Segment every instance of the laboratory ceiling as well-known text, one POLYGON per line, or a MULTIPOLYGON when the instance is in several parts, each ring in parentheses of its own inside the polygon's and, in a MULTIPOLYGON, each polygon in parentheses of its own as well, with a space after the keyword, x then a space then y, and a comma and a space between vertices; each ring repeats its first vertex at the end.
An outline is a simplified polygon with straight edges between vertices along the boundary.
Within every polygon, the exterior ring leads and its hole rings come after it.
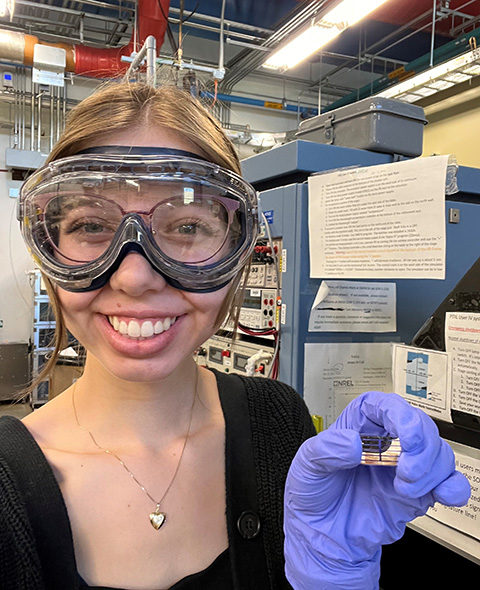
POLYGON ((166 57, 176 54, 180 43, 184 59, 215 66, 218 59, 220 31, 223 21, 225 77, 221 83, 221 90, 230 93, 237 91, 242 80, 251 75, 282 79, 300 86, 321 87, 327 101, 333 102, 375 78, 389 73, 473 31, 480 24, 480 0, 389 0, 358 25, 346 30, 335 40, 301 65, 282 73, 267 71, 261 66, 267 55, 316 17, 327 11, 337 0, 138 0, 15 0, 14 16, 0 17, 0 29, 20 32, 36 37, 42 42, 105 49, 123 48, 136 38, 142 21, 152 19, 154 11, 157 24, 168 14, 168 25, 164 31, 160 53, 166 57))

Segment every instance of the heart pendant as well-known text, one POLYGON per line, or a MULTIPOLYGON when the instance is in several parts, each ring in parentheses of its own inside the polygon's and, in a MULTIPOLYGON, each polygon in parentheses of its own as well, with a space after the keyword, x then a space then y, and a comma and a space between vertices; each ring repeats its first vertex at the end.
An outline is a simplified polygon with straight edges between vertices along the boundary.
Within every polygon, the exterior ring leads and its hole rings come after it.
POLYGON ((150 521, 153 527, 157 530, 159 530, 165 522, 166 518, 165 514, 157 510, 149 515, 150 521))

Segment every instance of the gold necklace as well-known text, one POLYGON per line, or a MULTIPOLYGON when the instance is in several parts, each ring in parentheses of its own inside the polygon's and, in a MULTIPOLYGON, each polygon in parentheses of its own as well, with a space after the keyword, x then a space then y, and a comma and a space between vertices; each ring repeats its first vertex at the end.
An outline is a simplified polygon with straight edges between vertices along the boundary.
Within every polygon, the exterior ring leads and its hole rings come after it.
POLYGON ((172 478, 160 500, 156 501, 143 485, 139 481, 119 456, 114 452, 99 445, 90 430, 79 423, 75 402, 75 391, 77 382, 75 382, 72 391, 72 402, 74 415, 77 426, 88 434, 94 444, 98 449, 115 458, 122 466, 132 479, 155 505, 154 511, 149 514, 149 519, 151 524, 155 530, 159 530, 166 521, 166 514, 160 510, 160 506, 171 488, 176 478, 189 436, 192 422, 194 404, 197 395, 198 379, 198 367, 196 370, 196 379, 194 392, 187 432, 183 444, 182 450, 172 478))

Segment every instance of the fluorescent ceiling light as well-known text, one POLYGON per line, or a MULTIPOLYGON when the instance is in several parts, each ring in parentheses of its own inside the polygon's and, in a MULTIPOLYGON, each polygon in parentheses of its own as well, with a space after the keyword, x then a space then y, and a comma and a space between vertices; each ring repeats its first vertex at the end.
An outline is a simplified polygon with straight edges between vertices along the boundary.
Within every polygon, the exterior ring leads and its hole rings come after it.
POLYGON ((270 56, 263 66, 269 68, 283 71, 296 65, 336 37, 345 29, 355 24, 388 0, 343 0, 308 28, 279 50, 270 56))
POLYGON ((435 93, 471 79, 475 76, 480 74, 480 49, 474 49, 459 56, 423 72, 404 81, 390 87, 375 95, 381 97, 392 98, 412 103, 435 93))
POLYGON ((0 17, 4 17, 7 13, 7 11, 10 15, 10 21, 12 20, 14 11, 15 4, 15 0, 0 0, 0 17))

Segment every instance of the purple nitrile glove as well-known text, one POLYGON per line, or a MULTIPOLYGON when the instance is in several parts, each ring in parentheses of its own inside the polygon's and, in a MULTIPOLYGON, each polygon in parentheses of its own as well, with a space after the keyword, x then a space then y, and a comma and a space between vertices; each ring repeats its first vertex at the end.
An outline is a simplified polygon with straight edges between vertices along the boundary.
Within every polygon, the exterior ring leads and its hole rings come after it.
POLYGON ((413 407, 398 395, 370 391, 352 401, 329 429, 306 441, 300 448, 291 465, 285 488, 285 553, 287 578, 295 590, 375 590, 379 586, 381 546, 398 540, 403 535, 406 523, 424 514, 437 501, 447 505, 458 506, 466 504, 470 496, 470 486, 467 479, 455 469, 455 458, 451 447, 440 437, 435 423, 422 411, 413 407), (397 467, 359 465, 363 449, 359 433, 399 437, 402 449, 397 467))

